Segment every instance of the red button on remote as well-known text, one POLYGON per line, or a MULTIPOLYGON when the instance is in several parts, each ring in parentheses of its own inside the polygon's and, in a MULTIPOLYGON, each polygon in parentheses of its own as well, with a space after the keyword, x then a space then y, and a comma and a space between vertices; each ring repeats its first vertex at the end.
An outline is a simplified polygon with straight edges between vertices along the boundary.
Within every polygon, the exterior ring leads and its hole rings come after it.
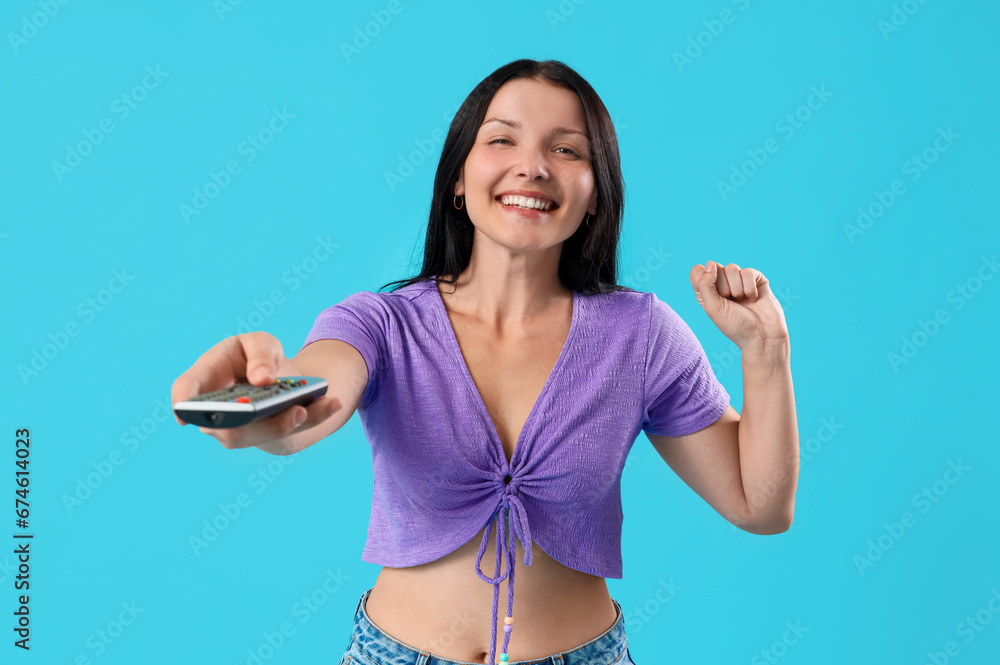
POLYGON ((248 403, 252 402, 250 397, 242 396, 243 397, 238 397, 236 401, 239 403, 248 403))

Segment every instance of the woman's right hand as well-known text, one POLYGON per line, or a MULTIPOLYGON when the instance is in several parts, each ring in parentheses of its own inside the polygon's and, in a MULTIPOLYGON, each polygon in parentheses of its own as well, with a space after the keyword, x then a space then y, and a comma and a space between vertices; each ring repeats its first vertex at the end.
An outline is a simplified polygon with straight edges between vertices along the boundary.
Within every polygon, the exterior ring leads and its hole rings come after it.
MULTIPOLYGON (((200 394, 226 388, 240 382, 247 382, 257 386, 265 386, 272 383, 280 376, 295 376, 302 375, 293 362, 284 356, 280 340, 261 330, 233 336, 221 341, 206 352, 186 371, 174 381, 171 391, 172 403, 184 401, 200 394)), ((235 428, 215 428, 199 427, 200 431, 215 438, 228 450, 258 446, 273 452, 277 450, 292 451, 290 436, 313 427, 328 418, 342 406, 337 399, 327 394, 305 407, 297 405, 269 417, 235 428)), ((188 424, 174 414, 178 424, 188 424)))

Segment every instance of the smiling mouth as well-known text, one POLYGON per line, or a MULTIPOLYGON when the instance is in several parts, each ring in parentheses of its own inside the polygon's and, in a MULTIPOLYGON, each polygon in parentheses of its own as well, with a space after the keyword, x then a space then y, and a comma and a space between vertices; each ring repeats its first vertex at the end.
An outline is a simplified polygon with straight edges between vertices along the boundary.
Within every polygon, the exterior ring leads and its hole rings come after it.
POLYGON ((551 212, 555 210, 560 206, 554 202, 548 201, 521 196, 509 195, 502 195, 495 198, 505 207, 516 209, 528 210, 538 212, 551 212))

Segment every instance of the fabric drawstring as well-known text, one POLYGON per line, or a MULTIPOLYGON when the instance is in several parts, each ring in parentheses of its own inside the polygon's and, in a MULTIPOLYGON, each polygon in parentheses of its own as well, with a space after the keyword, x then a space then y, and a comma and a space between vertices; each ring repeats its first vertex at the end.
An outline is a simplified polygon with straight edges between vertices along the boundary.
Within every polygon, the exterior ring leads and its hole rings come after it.
MULTIPOLYGON (((531 565, 532 557, 532 542, 526 512, 520 499, 512 493, 506 493, 501 496, 501 500, 486 524, 476 563, 476 572, 482 580, 493 585, 492 618, 489 655, 487 662, 491 665, 495 664, 496 648, 496 633, 499 591, 499 583, 509 578, 507 600, 507 617, 513 617, 514 571, 516 563, 516 540, 520 539, 525 550, 524 565, 531 565), (481 563, 494 522, 497 526, 498 535, 496 543, 495 574, 493 578, 486 577, 481 570, 481 563), (511 522, 513 532, 508 540, 507 518, 512 511, 514 518, 511 522), (506 556, 507 570, 501 575, 501 565, 504 553, 506 556), (504 519, 499 519, 502 510, 504 519)), ((505 632, 502 647, 502 653, 507 653, 511 632, 505 632)))

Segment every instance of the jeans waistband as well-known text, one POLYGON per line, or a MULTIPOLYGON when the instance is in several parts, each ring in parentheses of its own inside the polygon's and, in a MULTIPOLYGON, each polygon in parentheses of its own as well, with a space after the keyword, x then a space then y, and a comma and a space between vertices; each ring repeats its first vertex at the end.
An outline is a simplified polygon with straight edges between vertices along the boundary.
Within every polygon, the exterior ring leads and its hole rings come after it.
MULTIPOLYGON (((446 659, 408 645, 387 634, 372 622, 365 609, 366 601, 373 589, 368 589, 361 595, 355 614, 351 648, 359 649, 380 665, 484 665, 479 663, 446 659)), ((624 616, 620 604, 612 598, 617 614, 615 623, 602 634, 573 649, 530 661, 511 661, 506 665, 602 665, 617 662, 626 651, 628 646, 624 622, 624 616)), ((622 657, 622 662, 630 662, 622 657)))

